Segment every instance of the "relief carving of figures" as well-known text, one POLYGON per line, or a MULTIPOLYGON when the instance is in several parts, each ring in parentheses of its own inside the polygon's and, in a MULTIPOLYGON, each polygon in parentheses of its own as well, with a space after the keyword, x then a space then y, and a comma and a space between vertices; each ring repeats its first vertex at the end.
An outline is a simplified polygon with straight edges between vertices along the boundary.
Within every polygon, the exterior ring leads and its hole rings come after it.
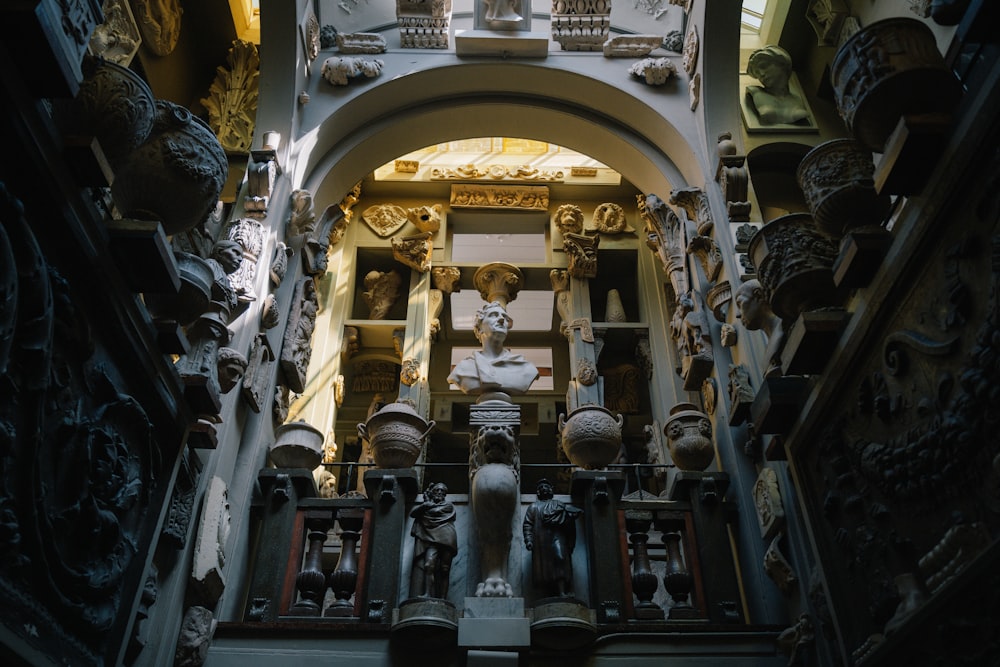
POLYGON ((316 227, 316 214, 314 209, 312 193, 305 189, 294 189, 289 197, 291 203, 288 223, 288 232, 289 236, 307 235, 312 234, 316 227))
POLYGON ((121 66, 128 67, 139 47, 141 40, 140 33, 127 0, 104 0, 102 7, 105 22, 95 27, 90 39, 89 48, 90 53, 121 66))
POLYGON ((329 205, 325 210, 314 232, 309 235, 302 250, 302 255, 305 272, 312 276, 320 276, 326 272, 328 265, 328 256, 330 249, 338 243, 343 238, 351 219, 342 205, 329 205))
POLYGON ((252 410, 256 413, 260 413, 264 405, 265 393, 271 378, 271 365, 275 359, 266 334, 262 332, 256 335, 250 351, 246 371, 243 378, 242 396, 252 410))
POLYGON ((394 270, 383 272, 372 270, 364 277, 364 285, 366 289, 361 295, 369 308, 369 320, 385 320, 390 311, 400 297, 402 284, 402 278, 399 273, 394 270))
POLYGON ((596 208, 593 215, 593 227, 597 232, 605 234, 613 235, 633 232, 634 230, 628 223, 625 213, 620 205, 613 203, 603 203, 596 208))
POLYGON ((684 380, 684 388, 690 391, 698 390, 703 382, 711 373, 714 366, 714 360, 710 330, 704 307, 696 293, 688 292, 679 296, 676 302, 670 325, 671 335, 677 348, 679 365, 676 370, 684 380))
POLYGON ((730 425, 743 423, 750 415, 750 408, 756 395, 751 385, 748 368, 741 364, 730 364, 729 369, 728 394, 730 403, 730 425))
POLYGON ((362 220, 382 239, 393 235, 408 221, 407 212, 402 207, 392 204, 379 204, 367 208, 362 215, 362 220))
POLYGON ((400 375, 399 365, 391 362, 376 360, 364 360, 354 364, 355 373, 351 391, 358 393, 363 392, 373 392, 392 393, 398 386, 400 375))
POLYGON ((552 483, 545 478, 537 482, 536 491, 537 500, 527 508, 522 526, 525 548, 532 553, 532 580, 535 588, 560 597, 572 596, 572 555, 576 540, 576 519, 583 514, 583 510, 570 504, 554 499, 552 483))
POLYGON ((326 81, 335 86, 348 86, 349 80, 362 77, 369 78, 374 78, 380 75, 385 62, 380 59, 372 59, 368 60, 358 57, 347 56, 343 57, 332 57, 325 60, 321 69, 321 74, 326 81))
POLYGON ((290 248, 283 242, 278 241, 274 251, 269 269, 269 273, 272 284, 276 287, 280 285, 287 271, 289 260, 295 251, 290 248))
POLYGON ((641 372, 638 366, 630 363, 624 363, 613 367, 604 369, 602 375, 604 379, 604 405, 610 412, 628 414, 638 414, 640 410, 640 384, 641 372))
POLYGON ((209 89, 208 96, 199 100, 209 114, 208 123, 226 151, 244 153, 250 150, 254 132, 258 101, 258 83, 260 62, 257 47, 253 43, 241 40, 235 40, 227 56, 228 70, 221 67, 217 68, 216 76, 209 89))
POLYGON ((308 368, 312 352, 312 337, 318 310, 318 298, 313 279, 305 276, 296 283, 292 301, 292 308, 288 317, 280 358, 280 367, 287 385, 292 391, 301 394, 305 389, 308 368))
POLYGON ((572 204, 561 204, 552 217, 552 221, 558 231, 562 234, 572 233, 579 234, 583 233, 583 222, 584 218, 583 213, 579 206, 572 204))
POLYGON ((387 45, 385 37, 378 33, 355 32, 346 34, 342 33, 338 33, 335 38, 337 48, 340 53, 347 54, 370 54, 385 53, 387 45))
POLYGON ((601 237, 569 233, 564 235, 563 248, 569 258, 568 273, 574 278, 594 278, 597 274, 598 248, 601 237))
POLYGON ((647 196, 637 195, 639 213, 645 222, 646 244, 659 258, 669 278, 675 294, 683 294, 689 291, 689 280, 685 261, 686 253, 686 231, 684 223, 668 205, 657 196, 652 194, 647 196))
POLYGON ((256 300, 255 286, 256 268, 263 245, 263 225, 258 221, 247 218, 243 218, 229 225, 226 234, 227 239, 238 243, 242 251, 241 263, 238 269, 230 275, 229 279, 235 291, 239 302, 246 303, 256 300))
POLYGON ((430 231, 415 235, 404 237, 395 237, 391 239, 392 252, 395 260, 421 273, 426 273, 430 268, 433 249, 433 235, 430 231))
POLYGON ((181 15, 183 11, 180 5, 180 0, 132 0, 132 7, 146 46, 159 56, 166 56, 173 52, 176 46, 181 28, 181 15))
POLYGON ((413 208, 407 209, 407 219, 419 230, 426 233, 435 234, 440 230, 442 222, 441 218, 442 208, 441 204, 435 204, 431 206, 425 205, 413 208))
POLYGON ((414 518, 411 533, 415 540, 414 557, 409 590, 411 597, 426 597, 447 599, 451 563, 458 550, 457 533, 455 529, 456 512, 453 504, 446 500, 448 489, 444 483, 431 483, 424 493, 424 501, 410 512, 410 516, 414 518))
POLYGON ((432 180, 464 180, 507 181, 542 181, 561 182, 564 178, 564 172, 560 170, 555 171, 541 170, 529 165, 522 165, 514 167, 500 164, 491 165, 482 170, 473 164, 468 164, 453 168, 443 167, 432 168, 430 173, 432 180))
POLYGON ((773 537, 784 529, 785 519, 785 514, 775 471, 771 468, 764 468, 758 476, 753 488, 753 496, 762 538, 769 539, 773 537))
POLYGON ((456 184, 451 187, 450 203, 452 207, 469 208, 511 208, 544 211, 548 209, 549 199, 549 190, 547 186, 512 186, 506 187, 469 184, 456 184))

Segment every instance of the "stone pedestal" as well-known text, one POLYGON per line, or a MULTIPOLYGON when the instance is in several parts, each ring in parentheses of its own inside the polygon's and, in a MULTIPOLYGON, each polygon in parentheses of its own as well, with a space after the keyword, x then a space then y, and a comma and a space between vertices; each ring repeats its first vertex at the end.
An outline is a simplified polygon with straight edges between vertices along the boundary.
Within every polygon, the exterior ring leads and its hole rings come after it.
POLYGON ((754 429, 754 433, 758 435, 786 433, 797 420, 809 390, 808 381, 799 375, 790 377, 765 378, 751 405, 751 419, 754 429))
POLYGON ((531 635, 530 622, 525 612, 524 599, 519 597, 507 598, 466 597, 464 604, 463 616, 458 620, 458 646, 482 649, 516 649, 529 647, 531 643, 531 635))
POLYGON ((458 632, 459 614, 455 606, 447 600, 431 598, 410 598, 402 602, 399 607, 393 611, 392 628, 392 639, 410 647, 419 646, 423 648, 449 647, 454 646, 458 632))
POLYGON ((533 644, 547 649, 558 650, 571 650, 583 647, 593 642, 596 636, 596 613, 579 600, 563 598, 547 598, 537 602, 533 608, 531 626, 531 639, 533 644))

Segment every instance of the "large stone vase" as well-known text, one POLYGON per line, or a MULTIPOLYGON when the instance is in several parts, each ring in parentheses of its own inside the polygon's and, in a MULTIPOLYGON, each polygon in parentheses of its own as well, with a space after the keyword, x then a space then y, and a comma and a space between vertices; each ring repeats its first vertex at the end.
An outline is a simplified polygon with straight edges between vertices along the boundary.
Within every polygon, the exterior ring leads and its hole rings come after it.
POLYGON ((874 152, 882 152, 888 139, 903 115, 949 112, 955 108, 962 94, 961 84, 946 65, 929 27, 919 20, 906 18, 891 18, 872 23, 848 38, 837 52, 831 66, 831 79, 839 112, 855 138, 874 152))
POLYGON ((773 312, 783 320, 794 321, 803 312, 820 308, 838 306, 839 296, 833 280, 832 268, 838 253, 836 242, 820 232, 809 213, 793 213, 772 220, 761 227, 749 241, 749 252, 759 280, 767 293, 773 312))
POLYGON ((156 101, 150 88, 140 76, 129 69, 99 58, 86 57, 83 64, 85 78, 77 95, 73 100, 71 125, 72 131, 92 135, 97 138, 105 155, 113 167, 117 168, 121 160, 145 141, 153 129, 156 112, 156 101))
POLYGON ((311 470, 319 466, 322 460, 324 437, 322 432, 304 421, 297 421, 284 424, 278 427, 275 432, 275 442, 269 447, 269 453, 272 463, 278 468, 305 468, 311 470))
POLYGON ((575 465, 587 469, 603 469, 616 460, 621 450, 623 418, 620 414, 616 416, 604 407, 593 405, 584 405, 570 412, 568 418, 561 414, 558 419, 558 426, 561 432, 561 446, 568 459, 575 465))
POLYGON ((367 422, 358 424, 357 428, 360 436, 369 442, 372 455, 378 468, 389 469, 409 468, 416 462, 423 448, 426 437, 436 425, 434 421, 425 421, 409 404, 402 402, 394 402, 386 405, 370 417, 367 422))
POLYGON ((870 151, 855 140, 843 138, 821 143, 812 149, 802 160, 797 170, 797 181, 804 194, 811 213, 819 230, 834 238, 840 238, 848 229, 881 224, 890 210, 891 201, 887 194, 879 194, 876 190, 874 180, 874 165, 870 151))
POLYGON ((189 230, 206 219, 217 203, 228 172, 228 161, 219 141, 209 127, 185 108, 164 100, 157 100, 154 126, 147 140, 123 159, 112 187, 113 199, 123 215, 137 219, 160 221, 167 236, 189 230))
POLYGON ((668 439, 668 450, 674 463, 679 470, 698 472, 703 471, 713 462, 715 453, 712 424, 707 414, 700 411, 692 403, 679 403, 672 408, 664 427, 664 433, 668 439))

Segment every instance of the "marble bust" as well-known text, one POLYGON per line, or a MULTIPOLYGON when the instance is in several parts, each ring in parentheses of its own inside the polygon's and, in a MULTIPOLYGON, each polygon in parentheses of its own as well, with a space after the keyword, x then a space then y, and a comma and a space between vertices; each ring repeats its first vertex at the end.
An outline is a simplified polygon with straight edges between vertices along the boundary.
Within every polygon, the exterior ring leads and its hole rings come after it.
POLYGON ((792 60, 788 52, 779 46, 769 45, 753 52, 750 56, 747 67, 747 73, 763 85, 747 85, 746 90, 747 104, 757 115, 762 125, 795 124, 809 121, 809 113, 801 97, 791 91, 789 87, 792 71, 792 60))
POLYGON ((738 317, 746 330, 761 330, 768 336, 768 343, 765 356, 770 365, 763 374, 767 377, 781 376, 781 365, 780 354, 784 345, 784 333, 782 321, 772 310, 763 287, 757 279, 752 279, 743 283, 736 291, 734 295, 734 301, 738 309, 738 317))
POLYGON ((448 378, 449 382, 458 386, 463 393, 480 397, 479 401, 491 398, 507 399, 510 395, 524 394, 539 376, 537 367, 521 355, 513 353, 503 345, 513 321, 500 301, 494 301, 485 305, 477 311, 474 322, 474 332, 483 348, 458 363, 448 378))

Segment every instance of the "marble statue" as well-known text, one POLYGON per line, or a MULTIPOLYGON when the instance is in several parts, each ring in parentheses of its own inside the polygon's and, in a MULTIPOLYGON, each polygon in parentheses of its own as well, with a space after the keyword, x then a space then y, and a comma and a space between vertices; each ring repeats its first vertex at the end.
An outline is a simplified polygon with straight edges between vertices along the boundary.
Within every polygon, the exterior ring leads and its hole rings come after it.
POLYGON ((424 494, 425 500, 411 511, 411 516, 415 519, 410 533, 415 539, 414 559, 411 574, 410 597, 428 597, 446 599, 449 585, 449 575, 452 561, 457 552, 457 534, 455 528, 456 512, 453 504, 446 500, 448 489, 443 482, 429 484, 424 494))
POLYGON ((584 510, 554 499, 552 483, 542 478, 536 485, 537 500, 527 508, 523 524, 523 536, 526 549, 532 552, 532 577, 535 587, 562 597, 570 597, 572 585, 572 555, 576 538, 575 520, 584 510))
POLYGON ((486 21, 490 22, 505 23, 520 23, 524 18, 518 13, 520 8, 520 0, 483 0, 486 9, 485 16, 486 21))
POLYGON ((809 120, 809 113, 801 97, 790 91, 789 87, 792 71, 792 58, 783 48, 773 45, 769 45, 753 52, 750 56, 747 67, 748 74, 759 81, 762 85, 749 85, 746 89, 747 103, 757 114, 762 125, 791 124, 809 120))
POLYGON ((456 385, 466 394, 480 396, 480 401, 490 397, 508 400, 510 395, 524 394, 539 376, 537 367, 521 355, 513 353, 503 345, 513 321, 500 301, 493 301, 477 311, 474 322, 474 332, 483 349, 459 362, 448 378, 449 382, 456 385))
POLYGON ((747 330, 762 330, 768 336, 768 344, 765 356, 769 361, 769 366, 765 373, 766 377, 781 375, 780 366, 780 353, 784 343, 783 326, 781 320, 772 310, 766 296, 764 288, 757 279, 752 279, 745 282, 736 290, 734 300, 738 309, 738 317, 747 330))

